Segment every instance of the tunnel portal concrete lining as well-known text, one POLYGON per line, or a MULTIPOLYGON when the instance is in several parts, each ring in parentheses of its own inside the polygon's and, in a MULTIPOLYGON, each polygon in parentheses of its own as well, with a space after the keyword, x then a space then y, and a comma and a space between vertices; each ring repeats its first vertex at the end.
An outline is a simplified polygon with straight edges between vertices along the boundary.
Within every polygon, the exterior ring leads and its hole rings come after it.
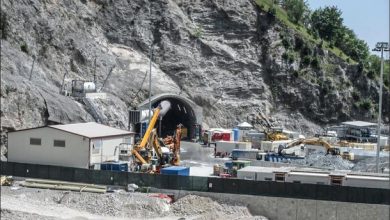
MULTIPOLYGON (((164 137, 167 135, 172 135, 175 129, 178 124, 183 124, 184 127, 187 128, 188 133, 187 134, 188 138, 194 138, 196 131, 195 125, 202 125, 202 108, 189 99, 180 95, 174 94, 164 93, 166 94, 161 94, 151 97, 152 108, 157 107, 162 100, 168 100, 171 104, 171 108, 161 120, 161 136, 164 137)), ((148 99, 138 105, 139 110, 149 109, 149 101, 148 99)), ((156 126, 156 128, 159 128, 159 121, 156 126)))

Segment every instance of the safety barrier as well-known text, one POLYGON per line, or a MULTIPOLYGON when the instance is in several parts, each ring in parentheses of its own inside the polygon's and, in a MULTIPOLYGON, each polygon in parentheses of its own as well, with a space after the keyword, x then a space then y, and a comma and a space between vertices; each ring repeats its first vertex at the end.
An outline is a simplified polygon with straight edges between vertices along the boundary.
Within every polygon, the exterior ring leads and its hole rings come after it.
POLYGON ((8 175, 24 177, 48 179, 99 184, 124 186, 133 183, 143 187, 152 187, 164 189, 168 189, 222 193, 269 196, 276 197, 282 197, 302 199, 309 199, 335 201, 360 203, 379 204, 385 204, 390 205, 390 189, 380 189, 356 187, 335 186, 279 182, 258 181, 235 179, 227 179, 211 177, 183 176, 152 174, 99 170, 94 170, 75 168, 56 166, 20 163, 8 162, 1 162, 1 175, 8 175))

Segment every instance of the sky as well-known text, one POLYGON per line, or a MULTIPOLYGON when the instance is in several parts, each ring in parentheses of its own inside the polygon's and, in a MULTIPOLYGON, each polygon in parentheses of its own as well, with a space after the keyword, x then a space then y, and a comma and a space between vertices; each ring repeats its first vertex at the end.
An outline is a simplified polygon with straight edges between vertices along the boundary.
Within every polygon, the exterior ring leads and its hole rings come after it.
POLYGON ((376 43, 382 41, 389 42, 389 0, 306 0, 312 10, 327 6, 337 6, 342 12, 342 16, 344 21, 344 25, 348 27, 354 31, 358 38, 366 41, 371 50, 374 48, 376 43))

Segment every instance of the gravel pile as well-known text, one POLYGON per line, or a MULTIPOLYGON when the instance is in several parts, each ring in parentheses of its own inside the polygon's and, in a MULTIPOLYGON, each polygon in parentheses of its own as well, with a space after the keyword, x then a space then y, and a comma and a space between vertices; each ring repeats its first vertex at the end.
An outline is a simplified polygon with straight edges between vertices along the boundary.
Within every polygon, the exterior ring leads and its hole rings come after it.
POLYGON ((225 218, 234 219, 257 219, 259 220, 264 219, 264 220, 268 218, 261 216, 252 216, 249 211, 245 206, 239 206, 235 205, 233 206, 225 204, 221 204, 207 197, 202 197, 194 195, 188 195, 176 201, 171 207, 171 210, 175 216, 181 216, 185 217, 190 216, 197 216, 190 219, 204 220, 209 219, 227 219, 225 218))
POLYGON ((324 153, 320 152, 314 152, 310 154, 304 159, 300 160, 292 160, 291 163, 294 164, 305 166, 309 166, 319 168, 335 170, 348 170, 352 169, 355 165, 351 161, 345 160, 340 156, 336 156, 328 154, 329 155, 324 155, 324 153))
POLYGON ((77 192, 19 187, 17 182, 13 187, 1 187, 1 219, 43 219, 74 218, 112 220, 135 219, 177 219, 184 218, 188 220, 193 219, 199 220, 220 219, 245 219, 252 220, 257 219, 262 220, 267 218, 260 216, 252 216, 246 206, 221 204, 209 198, 190 195, 184 197, 172 204, 168 204, 165 200, 153 197, 145 193, 130 193, 123 191, 102 194, 82 192, 82 193, 77 192))
POLYGON ((63 195, 56 196, 52 199, 55 201, 59 201, 67 207, 72 208, 78 208, 78 209, 99 215, 105 216, 126 217, 130 216, 137 217, 149 217, 164 216, 169 210, 169 205, 164 201, 160 199, 148 197, 146 194, 134 193, 136 194, 122 193, 99 194, 93 193, 89 193, 85 195, 87 193, 70 193, 64 196, 61 202, 60 200, 63 195), (84 204, 81 207, 80 204, 84 204))
MULTIPOLYGON (((372 158, 368 158, 361 160, 355 164, 355 165, 352 170, 354 171, 369 172, 375 172, 376 170, 376 158, 374 157, 370 157, 372 158)), ((389 157, 380 157, 379 164, 379 168, 382 169, 388 167, 389 167, 390 161, 389 162, 389 157)))
POLYGON ((11 187, 2 187, 1 191, 2 195, 13 196, 9 199, 15 199, 26 203, 44 207, 62 207, 66 209, 75 210, 84 213, 89 213, 100 216, 126 218, 130 217, 137 218, 155 218, 169 215, 169 205, 163 200, 148 196, 148 194, 119 192, 102 194, 82 192, 74 192, 55 190, 40 189, 26 188, 22 187, 16 190, 12 190, 11 187))
POLYGON ((36 214, 29 213, 25 212, 17 211, 13 210, 1 209, 1 218, 2 220, 6 220, 25 219, 30 219, 49 220, 54 220, 57 219, 53 217, 43 216, 36 214))

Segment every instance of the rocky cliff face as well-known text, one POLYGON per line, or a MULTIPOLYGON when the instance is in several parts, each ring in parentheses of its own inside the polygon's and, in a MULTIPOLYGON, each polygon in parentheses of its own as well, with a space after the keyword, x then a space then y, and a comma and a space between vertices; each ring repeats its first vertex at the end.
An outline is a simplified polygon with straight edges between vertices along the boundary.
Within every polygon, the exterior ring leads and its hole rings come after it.
POLYGON ((92 80, 95 72, 98 90, 112 67, 112 73, 103 91, 107 93, 109 99, 95 101, 102 113, 115 125, 125 129, 127 122, 127 108, 133 106, 144 100, 148 92, 146 83, 142 83, 148 70, 148 54, 153 44, 153 83, 152 94, 167 92, 179 94, 188 97, 203 108, 205 125, 230 127, 247 118, 248 114, 262 112, 275 124, 305 132, 314 132, 319 126, 349 119, 372 119, 375 111, 374 104, 378 98, 378 85, 360 73, 359 65, 350 65, 313 43, 307 42, 298 34, 284 26, 267 13, 260 10, 252 0, 215 0, 205 1, 161 0, 155 1, 135 0, 129 1, 91 0, 69 1, 39 0, 21 1, 2 0, 1 5, 2 14, 1 21, 2 32, 1 47, 1 131, 39 126, 52 122, 66 123, 95 120, 87 107, 79 100, 59 93, 64 73, 68 72, 66 79, 77 79, 92 80), (316 61, 303 59, 305 55, 317 57, 316 61))

